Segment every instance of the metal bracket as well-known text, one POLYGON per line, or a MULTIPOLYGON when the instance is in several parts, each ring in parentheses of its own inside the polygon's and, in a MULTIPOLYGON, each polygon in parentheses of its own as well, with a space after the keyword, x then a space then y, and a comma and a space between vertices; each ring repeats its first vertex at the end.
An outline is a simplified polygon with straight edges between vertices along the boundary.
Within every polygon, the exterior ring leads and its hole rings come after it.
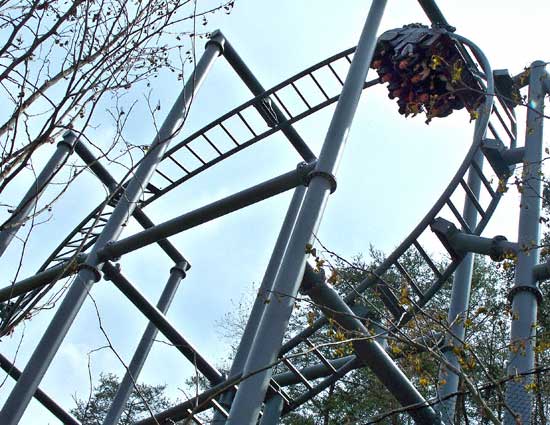
POLYGON ((461 251, 456 249, 450 241, 450 240, 455 233, 460 232, 454 224, 442 218, 436 218, 430 226, 431 229, 435 234, 454 260, 459 260, 464 257, 465 253, 461 251))
POLYGON ((94 280, 95 282, 99 282, 102 278, 102 274, 100 270, 96 267, 86 263, 82 263, 77 266, 77 270, 79 271, 84 269, 92 271, 94 275, 94 280))
POLYGON ((499 178, 507 178, 514 173, 515 164, 523 162, 524 152, 524 148, 519 148, 507 149, 503 143, 499 140, 491 139, 484 139, 481 145, 481 149, 488 160, 492 168, 497 174, 499 178))
POLYGON ((64 133, 62 137, 63 137, 61 141, 59 141, 57 145, 58 147, 64 145, 68 147, 71 151, 71 152, 74 150, 75 146, 79 139, 79 137, 73 130, 69 130, 64 133))
POLYGON ((543 294, 538 286, 526 285, 521 285, 519 286, 513 286, 508 293, 507 298, 510 304, 513 300, 513 299, 517 293, 525 291, 534 294, 536 298, 539 305, 543 302, 543 294))
POLYGON ((331 195, 336 190, 337 186, 337 182, 335 176, 332 174, 324 171, 318 170, 312 170, 306 177, 305 183, 307 187, 313 178, 319 176, 324 178, 329 181, 331 189, 331 195))
POLYGON ((511 110, 519 104, 514 99, 520 99, 521 97, 519 90, 514 81, 514 80, 507 69, 502 69, 498 70, 494 70, 493 74, 495 83, 495 87, 498 94, 502 96, 502 100, 511 110))
POLYGON ((259 102, 254 104, 254 105, 258 112, 264 119, 269 127, 272 128, 276 127, 280 122, 280 121, 272 105, 272 100, 268 97, 264 97, 259 102))
POLYGON ((518 248, 517 243, 510 242, 503 236, 496 236, 492 238, 486 238, 479 236, 465 233, 457 229, 453 223, 441 218, 436 218, 430 227, 454 259, 461 259, 465 254, 469 252, 486 255, 489 255, 493 261, 503 261, 509 253, 517 254, 518 248))

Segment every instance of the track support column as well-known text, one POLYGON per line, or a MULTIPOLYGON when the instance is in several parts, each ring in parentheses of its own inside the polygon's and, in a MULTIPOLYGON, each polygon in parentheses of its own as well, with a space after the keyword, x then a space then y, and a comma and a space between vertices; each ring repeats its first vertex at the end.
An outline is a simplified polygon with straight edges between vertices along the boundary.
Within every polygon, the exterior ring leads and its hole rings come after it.
POLYGON ((53 177, 63 165, 72 152, 78 135, 71 131, 67 131, 63 136, 63 140, 58 143, 57 148, 55 152, 40 173, 31 187, 27 192, 10 218, 3 224, 0 233, 0 256, 2 256, 21 226, 25 223, 37 203, 40 196, 53 177))
POLYGON ((529 373, 533 372, 535 365, 534 351, 536 339, 536 325, 538 305, 542 298, 533 273, 534 266, 538 264, 540 251, 537 247, 540 240, 540 219, 542 204, 542 190, 541 167, 543 147, 543 131, 545 90, 543 81, 547 76, 544 62, 536 61, 530 67, 528 104, 523 179, 523 192, 521 196, 518 241, 519 246, 514 285, 509 293, 512 309, 510 356, 507 371, 510 378, 506 385, 506 401, 512 412, 506 411, 505 418, 505 425, 530 424, 533 404, 533 390, 531 386, 535 377, 529 373))
POLYGON ((330 192, 335 189, 334 177, 350 128, 370 65, 377 39, 376 35, 387 0, 373 0, 372 4, 340 97, 326 136, 316 168, 310 175, 311 180, 278 274, 274 284, 274 294, 267 305, 245 365, 244 375, 249 377, 240 384, 227 423, 231 425, 253 425, 257 421, 272 372, 270 366, 276 360, 302 278, 306 260, 306 245, 312 242, 314 234, 318 229, 330 192))
MULTIPOLYGON (((305 186, 298 186, 295 190, 285 217, 273 251, 260 286, 236 353, 228 376, 234 376, 238 374, 242 374, 248 353, 252 345, 266 307, 265 301, 270 297, 273 289, 273 285, 279 270, 283 256, 287 247, 288 240, 295 224, 298 213, 302 204, 306 189, 305 186)), ((234 392, 227 392, 220 399, 221 404, 226 408, 229 408, 234 396, 234 392)), ((219 412, 215 412, 212 424, 219 424, 225 421, 219 412)))
MULTIPOLYGON (((153 323, 149 322, 134 354, 123 379, 112 402, 108 412, 103 422, 103 425, 115 425, 119 421, 127 401, 135 385, 158 332, 157 328, 153 323)), ((171 270, 169 278, 157 304, 157 308, 161 313, 166 314, 178 288, 181 280, 185 278, 188 263, 186 262, 176 264, 171 270)))
POLYGON ((141 161, 127 187, 87 258, 61 304, 36 348, 16 385, 7 399, 0 414, 0 422, 4 425, 16 425, 23 415, 26 408, 82 305, 93 284, 99 280, 101 275, 100 270, 103 264, 98 254, 105 246, 117 240, 124 224, 131 216, 172 138, 177 134, 184 122, 193 98, 214 62, 223 50, 223 38, 214 34, 197 65, 151 144, 146 155, 141 161))
MULTIPOLYGON (((474 262, 474 253, 467 253, 454 274, 450 307, 448 314, 448 321, 449 331, 446 338, 446 349, 444 353, 445 359, 456 369, 460 369, 458 358, 452 349, 454 347, 462 347, 465 335, 465 323, 470 297, 471 284, 474 262)), ((438 397, 443 400, 438 409, 445 424, 453 425, 456 397, 448 397, 458 390, 459 376, 449 370, 446 366, 442 364, 439 376, 439 382, 444 382, 438 390, 438 397)), ((478 213, 473 202, 469 196, 465 195, 464 210, 463 217, 468 227, 473 230, 476 226, 478 213)), ((475 197, 479 199, 480 193, 481 179, 472 166, 469 171, 467 183, 475 197)), ((481 169, 483 160, 483 153, 479 149, 474 159, 481 169)), ((463 228, 462 232, 468 232, 468 229, 463 228)))

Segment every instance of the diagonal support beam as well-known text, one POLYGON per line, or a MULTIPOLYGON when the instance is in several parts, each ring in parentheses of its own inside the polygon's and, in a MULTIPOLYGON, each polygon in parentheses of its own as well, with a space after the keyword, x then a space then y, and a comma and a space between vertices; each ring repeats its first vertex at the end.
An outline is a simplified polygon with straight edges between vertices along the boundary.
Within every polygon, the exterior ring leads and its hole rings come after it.
MULTIPOLYGON (((35 398, 58 419, 65 425, 81 425, 79 421, 67 412, 43 391, 39 388, 37 388, 34 394, 35 398)), ((7 358, 0 354, 0 367, 11 377, 15 380, 19 380, 21 373, 7 358)))
POLYGON ((107 279, 111 280, 116 287, 132 302, 178 350, 213 384, 218 384, 223 382, 223 375, 203 357, 196 350, 175 328, 158 308, 153 305, 122 275, 118 269, 109 262, 105 262, 103 271, 107 279))
POLYGON ((341 326, 348 331, 353 339, 353 347, 359 359, 372 370, 382 383, 399 402, 404 407, 410 407, 408 412, 417 424, 432 425, 441 423, 436 413, 386 352, 375 339, 333 288, 325 282, 324 274, 315 272, 308 264, 301 290, 311 298, 321 309, 326 317, 333 319, 341 326))
POLYGON ((66 132, 63 136, 63 140, 58 143, 56 150, 25 195, 9 219, 0 226, 0 255, 1 257, 22 225, 29 219, 29 215, 31 214, 44 190, 55 175, 65 163, 67 159, 72 152, 76 137, 73 132, 66 132))
POLYGON ((0 413, 0 422, 4 425, 16 425, 23 415, 30 401, 70 328, 94 283, 100 279, 100 270, 103 264, 98 252, 108 244, 118 239, 125 224, 135 208, 171 141, 181 129, 192 101, 208 72, 223 49, 223 38, 213 36, 189 79, 183 88, 151 144, 146 154, 137 167, 131 180, 87 258, 86 263, 82 265, 76 279, 68 291, 22 373, 20 378, 5 403, 0 413))
POLYGON ((151 244, 163 239, 240 209, 304 184, 305 178, 316 163, 308 164, 301 163, 296 169, 267 181, 197 209, 138 233, 105 246, 99 254, 100 258, 105 259, 115 258, 151 244))
MULTIPOLYGON (((123 190, 121 186, 101 163, 97 158, 80 139, 75 146, 75 151, 96 176, 107 188, 113 196, 116 192, 123 190)), ((176 263, 187 262, 187 271, 190 267, 188 262, 171 242, 166 239, 162 239, 156 242, 170 258, 176 263)), ((143 211, 143 210, 137 206, 133 212, 133 216, 140 225, 145 229, 151 228, 155 225, 143 211)))
MULTIPOLYGON (((283 123, 287 120, 283 113, 276 104, 272 103, 268 105, 262 103, 262 105, 257 106, 259 113, 269 126, 273 126, 277 123, 282 123, 281 131, 306 162, 314 161, 316 157, 305 142, 292 125, 283 123), (268 112, 268 108, 271 110, 272 114, 268 112)), ((223 54, 227 61, 255 96, 260 96, 266 91, 230 43, 225 39, 224 51, 223 54)), ((265 98, 266 103, 270 98, 265 98)))
MULTIPOLYGON (((158 330, 154 323, 149 322, 138 345, 129 365, 124 377, 121 382, 107 414, 102 425, 114 425, 118 423, 128 400, 135 385, 155 340, 158 330)), ((170 270, 170 276, 161 295, 156 307, 162 314, 166 314, 175 295, 180 282, 185 278, 188 265, 185 261, 177 264, 170 270)))
MULTIPOLYGON (((110 244, 100 251, 99 256, 104 261, 110 260, 183 231, 197 226, 255 203, 304 184, 307 176, 315 166, 315 163, 308 164, 300 163, 297 169, 199 208, 168 221, 154 226, 132 236, 110 244)), ((72 268, 66 269, 70 261, 66 261, 47 270, 13 284, 0 289, 0 302, 4 301, 53 282, 58 276, 65 277, 77 272, 72 268)), ((83 254, 75 258, 78 264, 85 262, 87 255, 83 254)))
POLYGON ((338 102, 326 135, 316 168, 311 174, 308 188, 277 277, 273 286, 275 292, 284 296, 273 297, 267 307, 260 323, 257 334, 248 356, 243 374, 251 376, 244 380, 239 387, 226 425, 252 425, 256 423, 265 398, 272 371, 268 366, 276 360, 301 281, 306 261, 305 247, 313 241, 313 234, 318 230, 329 195, 336 187, 335 175, 353 120, 372 59, 377 39, 376 35, 386 4, 386 0, 373 0, 360 37, 359 42, 338 102))

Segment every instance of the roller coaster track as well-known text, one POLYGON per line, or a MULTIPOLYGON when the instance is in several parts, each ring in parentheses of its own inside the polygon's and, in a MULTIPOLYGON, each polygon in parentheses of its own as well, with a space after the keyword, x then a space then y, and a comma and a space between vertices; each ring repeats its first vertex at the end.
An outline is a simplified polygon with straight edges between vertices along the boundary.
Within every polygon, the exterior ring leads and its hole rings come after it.
MULTIPOLYGON (((140 206, 145 207, 185 182, 231 156, 260 141, 336 102, 339 98, 341 87, 356 48, 351 48, 326 59, 312 66, 237 107, 197 131, 167 151, 162 160, 145 192, 145 196, 140 206), (285 120, 279 122, 271 107, 275 103, 283 112, 285 120)), ((42 272, 48 268, 67 261, 77 253, 84 252, 92 246, 108 220, 120 196, 120 192, 99 205, 75 227, 50 255, 37 272, 42 272)), ((24 316, 51 289, 51 284, 43 289, 30 292, 16 302, 17 308, 24 316)), ((9 321, 1 324, 0 333, 4 332, 20 319, 13 314, 9 321)), ((378 84, 380 80, 376 79, 365 83, 365 88, 378 84)))
MULTIPOLYGON (((450 251, 441 243, 441 250, 448 259, 443 265, 423 245, 421 240, 424 235, 432 233, 430 227, 437 217, 443 216, 469 234, 480 235, 487 225, 502 196, 502 186, 513 171, 512 167, 508 169, 484 167, 482 163, 485 139, 493 139, 513 149, 516 145, 516 122, 514 113, 498 95, 483 136, 474 141, 454 176, 439 198, 421 221, 397 248, 344 299, 352 309, 359 306, 369 290, 380 299, 387 312, 386 322, 390 333, 397 331, 408 323, 420 309, 426 305, 449 279, 463 258, 450 251), (422 260, 424 266, 431 270, 432 278, 427 282, 417 282, 405 265, 407 256, 412 252, 422 260), (476 228, 470 229, 454 201, 457 197, 468 198, 475 204, 479 220, 476 228), (477 174, 480 179, 485 196, 490 200, 483 205, 481 199, 484 195, 475 196, 467 181, 468 172, 477 174), (407 284, 406 291, 411 302, 404 305, 400 300, 400 293, 403 289, 402 283, 407 284), (400 285, 392 284, 396 276, 400 278, 400 285)), ((291 338, 283 345, 279 355, 281 361, 271 383, 271 394, 277 393, 283 397, 284 402, 283 415, 291 412, 310 400, 349 372, 363 366, 354 355, 343 358, 331 358, 314 344, 326 334, 330 325, 327 319, 321 318, 291 338), (325 365, 324 373, 310 377, 308 371, 325 365), (290 358, 300 352, 300 365, 310 365, 302 370, 290 358), (285 391, 284 386, 291 386, 292 391, 285 391)), ((220 412, 221 408, 212 395, 218 395, 225 390, 232 389, 236 376, 219 385, 191 400, 173 408, 156 417, 157 421, 179 420, 191 416, 195 422, 200 423, 194 414, 212 408, 220 412)), ((142 424, 150 424, 153 420, 144 420, 142 424)), ((308 75, 307 70, 297 75, 308 75)))
MULTIPOLYGON (((483 152, 485 138, 493 139, 509 147, 516 147, 516 124, 513 112, 498 95, 487 126, 485 137, 475 140, 448 186, 423 219, 396 249, 344 299, 353 309, 368 290, 380 298, 388 314, 386 318, 394 331, 405 325, 419 309, 425 306, 451 276, 463 258, 451 252, 441 243, 442 251, 449 260, 443 265, 421 242, 423 235, 431 233, 430 226, 436 218, 442 215, 469 234, 480 235, 488 223, 502 195, 499 189, 511 173, 488 169, 479 160, 483 152), (417 282, 405 265, 405 258, 413 251, 433 274, 430 282, 417 282), (479 222, 475 228, 470 229, 454 200, 460 196, 470 198, 478 210, 479 222), (481 180, 484 196, 477 197, 467 183, 468 172, 477 174, 481 180), (399 292, 403 289, 393 284, 397 275, 408 285, 407 290, 412 302, 405 305, 399 301, 399 292)), ((168 150, 149 185, 140 206, 145 207, 193 177, 246 148, 336 102, 341 94, 330 90, 326 86, 342 87, 346 71, 342 72, 342 67, 349 67, 354 47, 327 59, 299 73, 220 117, 168 150), (278 120, 271 107, 274 103, 284 112, 285 121, 278 120), (307 83, 311 86, 309 90, 304 89, 307 83), (295 110, 298 104, 302 105, 300 110, 295 110)), ((282 395, 285 401, 284 414, 292 411, 314 397, 348 372, 362 366, 354 356, 344 359, 329 358, 311 342, 328 329, 329 324, 326 319, 319 319, 286 342, 279 353, 281 360, 279 372, 272 381, 271 393, 276 392, 282 395), (286 357, 289 353, 308 352, 305 364, 322 364, 328 369, 321 380, 318 376, 311 379, 286 357), (285 385, 293 385, 292 397, 277 384, 277 377, 285 376, 285 385)), ((73 256, 90 248, 110 216, 119 195, 115 194, 96 208, 66 237, 45 262, 39 271, 64 263, 73 256)), ((219 392, 208 391, 201 396, 204 403, 197 409, 191 401, 181 405, 168 415, 157 419, 181 419, 199 411, 213 408, 227 416, 227 412, 209 394, 219 394, 233 385, 229 381, 219 385, 219 392)), ((3 332, 23 317, 51 288, 52 284, 20 297, 17 303, 18 309, 3 326, 3 332)), ((364 88, 380 83, 377 79, 365 83, 364 88)))

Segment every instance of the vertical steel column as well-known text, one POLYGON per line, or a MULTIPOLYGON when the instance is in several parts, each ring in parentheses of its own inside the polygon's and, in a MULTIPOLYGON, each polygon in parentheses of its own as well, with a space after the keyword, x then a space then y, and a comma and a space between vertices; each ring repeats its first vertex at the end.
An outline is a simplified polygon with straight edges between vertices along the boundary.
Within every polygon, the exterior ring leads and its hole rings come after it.
POLYGON ((42 193, 53 177, 63 165, 72 152, 76 139, 76 135, 72 132, 68 131, 63 136, 63 140, 58 143, 57 148, 55 152, 40 173, 31 187, 27 192, 10 218, 2 225, 3 229, 0 232, 0 256, 2 256, 19 229, 25 222, 35 206, 42 193))
POLYGON ((518 241, 520 248, 515 273, 515 281, 509 295, 512 305, 512 314, 510 352, 508 367, 508 375, 511 379, 506 383, 506 400, 514 415, 507 411, 505 415, 505 424, 510 425, 531 423, 532 399, 533 391, 530 386, 534 379, 533 375, 521 376, 534 370, 535 362, 534 352, 538 303, 542 298, 532 271, 539 260, 539 248, 536 247, 540 240, 540 219, 542 203, 542 186, 541 171, 545 91, 543 85, 543 78, 547 77, 544 62, 536 61, 530 67, 529 89, 523 176, 523 191, 521 196, 518 241))
POLYGON ((182 126, 193 98, 215 60, 223 51, 223 39, 214 34, 212 39, 208 42, 204 53, 169 113, 145 156, 138 166, 133 177, 109 219, 74 281, 36 348, 16 385, 5 403, 0 415, 0 423, 4 425, 14 425, 18 423, 34 393, 82 305, 92 285, 100 279, 100 271, 102 264, 97 253, 108 244, 118 239, 124 223, 129 219, 171 140, 175 136, 182 126))
MULTIPOLYGON (((124 377, 120 384, 102 425, 114 425, 118 422, 130 395, 138 378, 158 332, 157 328, 153 323, 149 322, 132 358, 124 377)), ((180 283, 186 274, 187 262, 177 264, 170 270, 170 276, 157 304, 157 309, 164 314, 166 314, 174 297, 180 283)))
MULTIPOLYGON (((243 372, 247 356, 251 347, 266 306, 265 302, 270 296, 273 289, 273 285, 279 269, 290 235, 292 231, 306 191, 305 186, 298 186, 295 190, 288 209, 263 278, 242 336, 228 376, 234 376, 243 372)), ((233 399, 234 393, 229 391, 221 397, 220 402, 224 407, 229 408, 233 399)), ((225 419, 217 410, 211 423, 216 424, 224 423, 225 419)))
MULTIPOLYGON (((446 337, 446 350, 443 354, 447 361, 456 368, 460 369, 458 358, 452 349, 454 347, 462 347, 465 335, 465 323, 470 298, 471 282, 473 272, 474 258, 473 253, 468 253, 457 268, 454 274, 451 299, 448 315, 449 332, 446 337)), ((444 383, 438 390, 438 398, 443 399, 438 409, 445 423, 453 424, 456 397, 446 398, 458 390, 459 376, 442 365, 439 375, 439 381, 444 383)), ((473 232, 477 224, 478 212, 470 197, 465 195, 463 215, 465 222, 473 232)), ((472 167, 470 167, 467 184, 477 199, 480 195, 481 179, 472 167)), ((473 160, 482 168, 483 158, 483 153, 479 149, 473 160)), ((465 233, 469 229, 462 228, 465 233)))
POLYGON ((310 183, 274 285, 275 294, 267 305, 244 368, 244 375, 250 375, 239 386, 227 423, 231 425, 252 425, 256 423, 272 372, 270 366, 277 357, 303 274, 306 258, 305 250, 307 244, 312 242, 312 235, 317 231, 330 192, 336 188, 334 177, 350 128, 370 65, 377 39, 376 35, 387 0, 373 0, 372 4, 341 94, 327 133, 316 168, 310 175, 310 183))
POLYGON ((271 398, 266 401, 265 406, 261 420, 259 425, 274 425, 278 424, 284 405, 284 400, 278 393, 271 398))

